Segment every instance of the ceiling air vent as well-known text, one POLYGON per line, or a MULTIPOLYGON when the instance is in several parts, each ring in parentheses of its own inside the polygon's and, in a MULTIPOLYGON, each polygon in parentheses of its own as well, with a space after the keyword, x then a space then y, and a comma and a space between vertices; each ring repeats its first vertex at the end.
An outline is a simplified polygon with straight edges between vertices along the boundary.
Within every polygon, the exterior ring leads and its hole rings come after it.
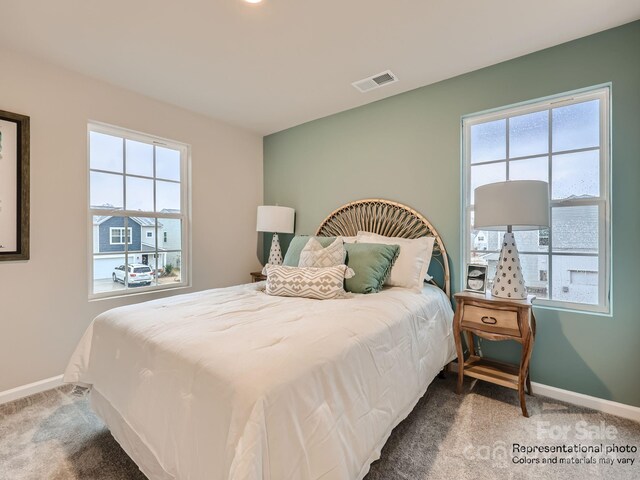
POLYGON ((351 84, 358 90, 363 93, 380 87, 391 83, 398 82, 398 77, 389 70, 388 70, 372 76, 365 79, 354 82, 351 84))

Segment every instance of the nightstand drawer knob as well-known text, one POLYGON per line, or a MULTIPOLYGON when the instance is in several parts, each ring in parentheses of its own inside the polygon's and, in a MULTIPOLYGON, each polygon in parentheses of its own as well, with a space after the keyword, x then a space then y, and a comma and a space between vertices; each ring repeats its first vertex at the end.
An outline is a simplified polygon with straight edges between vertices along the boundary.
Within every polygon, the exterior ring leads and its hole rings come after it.
POLYGON ((493 325, 494 325, 497 323, 497 319, 495 317, 487 316, 482 316, 481 319, 482 322, 486 324, 493 325))

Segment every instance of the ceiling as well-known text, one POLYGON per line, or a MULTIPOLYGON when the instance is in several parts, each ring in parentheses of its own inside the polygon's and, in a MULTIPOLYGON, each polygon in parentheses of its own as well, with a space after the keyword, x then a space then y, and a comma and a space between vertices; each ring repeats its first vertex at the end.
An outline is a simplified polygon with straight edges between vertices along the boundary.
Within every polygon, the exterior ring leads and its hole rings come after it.
POLYGON ((639 0, 598 0, 456 0, 265 0, 260 4, 249 4, 241 0, 106 0, 36 0, 22 1, 0 0, 0 46, 26 53, 146 95, 267 135, 296 125, 603 30, 640 18, 639 0), (364 94, 351 87, 352 82, 389 69, 399 77, 399 82, 364 94))

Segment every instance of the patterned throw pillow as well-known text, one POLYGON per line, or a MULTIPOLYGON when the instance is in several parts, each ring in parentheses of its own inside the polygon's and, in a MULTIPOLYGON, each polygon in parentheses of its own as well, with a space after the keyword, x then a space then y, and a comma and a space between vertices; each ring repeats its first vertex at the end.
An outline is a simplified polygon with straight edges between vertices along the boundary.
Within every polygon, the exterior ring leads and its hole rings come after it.
POLYGON ((301 297, 317 299, 330 299, 344 296, 346 292, 343 287, 345 276, 349 275, 347 266, 343 265, 321 268, 308 267, 304 268, 283 266, 267 264, 265 268, 267 276, 265 292, 269 295, 292 297, 301 297))
POLYGON ((310 238, 315 238, 324 247, 328 246, 335 241, 336 237, 311 237, 307 235, 296 235, 291 241, 287 248, 285 256, 283 260, 283 265, 296 267, 299 266, 299 259, 301 251, 307 244, 310 238))
POLYGON ((345 263, 346 251, 343 244, 343 240, 339 237, 334 240, 329 246, 325 247, 315 238, 311 237, 300 253, 298 267, 328 267, 346 264, 345 263))

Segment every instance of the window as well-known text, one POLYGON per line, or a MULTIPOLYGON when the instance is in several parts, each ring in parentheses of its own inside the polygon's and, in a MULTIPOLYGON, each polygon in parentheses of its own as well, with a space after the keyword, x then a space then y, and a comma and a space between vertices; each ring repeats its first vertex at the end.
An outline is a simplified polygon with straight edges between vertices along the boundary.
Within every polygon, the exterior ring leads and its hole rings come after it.
POLYGON ((89 205, 91 254, 90 265, 90 297, 96 298, 188 285, 188 211, 188 187, 187 178, 188 146, 183 144, 105 125, 91 123, 88 127, 89 157, 89 205), (157 244, 160 237, 166 241, 161 245, 157 244), (169 231, 171 242, 166 242, 169 231))
POLYGON ((550 183, 550 228, 540 231, 525 231, 515 232, 527 289, 538 297, 536 304, 605 313, 609 311, 610 247, 609 202, 609 87, 600 87, 491 112, 463 117, 463 141, 464 249, 466 262, 487 264, 489 268, 488 278, 491 283, 495 273, 503 232, 473 230, 474 206, 474 189, 482 185, 505 180, 542 180, 550 183))
MULTIPOLYGON (((110 227, 110 244, 115 245, 123 245, 125 242, 125 228, 121 227, 110 227)), ((131 232, 131 228, 127 228, 127 243, 130 244, 132 243, 131 232)))

